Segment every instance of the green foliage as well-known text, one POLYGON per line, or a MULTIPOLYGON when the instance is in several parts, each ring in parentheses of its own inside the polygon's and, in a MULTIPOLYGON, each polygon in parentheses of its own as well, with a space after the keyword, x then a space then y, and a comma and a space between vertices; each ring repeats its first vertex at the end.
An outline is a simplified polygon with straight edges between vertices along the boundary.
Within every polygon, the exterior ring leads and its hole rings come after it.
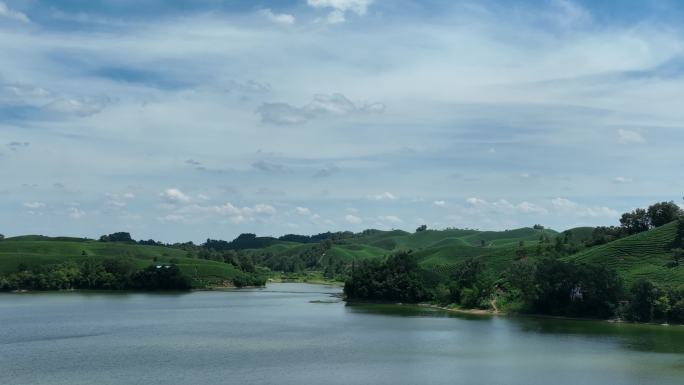
POLYGON ((124 260, 108 259, 101 262, 96 260, 88 259, 81 264, 69 263, 41 266, 31 270, 22 270, 15 273, 0 277, 0 290, 4 291, 15 290, 55 290, 78 289, 120 289, 165 290, 188 290, 191 286, 190 278, 183 274, 176 265, 152 266, 140 271, 132 262, 124 260))
POLYGON ((621 226, 627 234, 635 234, 646 231, 650 229, 650 223, 646 209, 639 208, 631 212, 622 214, 620 221, 621 226))
POLYGON ((429 298, 427 291, 422 281, 422 272, 415 257, 410 252, 399 252, 389 257, 384 261, 373 260, 365 261, 354 267, 350 277, 346 282, 344 288, 345 295, 351 299, 411 302, 418 302, 429 298))
POLYGON ((132 288, 140 290, 151 290, 155 291, 166 290, 189 290, 191 286, 190 278, 183 274, 179 268, 175 265, 161 265, 157 266, 151 266, 141 271, 136 272, 131 278, 132 288))
POLYGON ((534 297, 526 299, 533 301, 529 304, 534 312, 543 314, 605 318, 613 316, 622 293, 622 282, 615 272, 603 266, 591 265, 578 265, 556 260, 546 259, 539 262, 535 270, 534 279, 536 291, 534 297))
POLYGON ((645 280, 640 280, 635 282, 630 289, 631 299, 627 318, 640 322, 650 322, 654 319, 656 304, 656 300, 660 297, 660 293, 658 289, 652 282, 645 280))
POLYGON ((655 227, 659 227, 669 223, 681 217, 683 213, 679 206, 672 201, 667 202, 662 202, 651 205, 647 210, 647 215, 649 219, 650 226, 655 227))
POLYGON ((135 242, 132 238, 129 232, 117 232, 111 234, 105 235, 100 236, 100 241, 105 242, 127 242, 131 243, 135 242))
POLYGON ((682 217, 684 213, 674 201, 656 203, 650 206, 646 209, 639 208, 631 212, 623 214, 620 220, 622 230, 627 234, 632 235, 665 225, 682 217))

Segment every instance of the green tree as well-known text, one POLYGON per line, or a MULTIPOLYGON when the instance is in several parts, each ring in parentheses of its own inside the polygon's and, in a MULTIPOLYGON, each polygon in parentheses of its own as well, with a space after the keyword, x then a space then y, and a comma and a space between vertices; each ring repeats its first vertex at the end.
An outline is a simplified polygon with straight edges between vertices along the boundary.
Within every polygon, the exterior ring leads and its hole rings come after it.
POLYGON ((635 282, 630 289, 631 299, 628 316, 629 318, 639 322, 650 322, 654 319, 655 305, 656 301, 659 297, 658 290, 652 282, 645 280, 640 280, 635 282))
POLYGON ((639 208, 631 212, 622 214, 620 220, 621 226, 627 234, 635 234, 649 230, 650 226, 650 221, 649 216, 646 210, 641 208, 639 208))
POLYGON ((648 218, 652 227, 659 227, 666 224, 678 219, 683 215, 683 213, 679 206, 672 201, 667 202, 660 202, 652 205, 648 207, 647 212, 648 218))

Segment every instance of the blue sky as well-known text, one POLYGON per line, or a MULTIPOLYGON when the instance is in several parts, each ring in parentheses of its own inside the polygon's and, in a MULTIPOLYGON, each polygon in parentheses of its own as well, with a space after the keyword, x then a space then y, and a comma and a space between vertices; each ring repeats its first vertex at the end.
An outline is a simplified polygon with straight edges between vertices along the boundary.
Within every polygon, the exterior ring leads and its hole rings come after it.
POLYGON ((663 199, 681 202, 684 130, 684 5, 677 1, 472 1, 294 0, 288 1, 162 0, 0 0, 0 233, 94 236, 115 231, 130 231, 134 237, 171 241, 231 238, 242 232, 273 235, 373 228, 459 227, 505 229, 540 223, 560 230, 580 225, 616 224, 619 213, 663 199))

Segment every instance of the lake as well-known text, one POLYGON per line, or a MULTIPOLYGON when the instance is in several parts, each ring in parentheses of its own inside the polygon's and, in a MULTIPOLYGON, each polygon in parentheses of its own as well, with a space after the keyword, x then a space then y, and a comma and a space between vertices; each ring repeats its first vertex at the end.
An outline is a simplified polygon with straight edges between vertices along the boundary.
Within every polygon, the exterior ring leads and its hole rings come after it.
POLYGON ((468 316, 409 306, 387 305, 347 305, 331 295, 341 290, 327 285, 271 284, 265 289, 164 294, 60 292, 56 293, 0 294, 0 385, 217 384, 512 384, 528 385, 541 384, 656 384, 684 384, 684 327, 617 324, 524 317, 468 316))

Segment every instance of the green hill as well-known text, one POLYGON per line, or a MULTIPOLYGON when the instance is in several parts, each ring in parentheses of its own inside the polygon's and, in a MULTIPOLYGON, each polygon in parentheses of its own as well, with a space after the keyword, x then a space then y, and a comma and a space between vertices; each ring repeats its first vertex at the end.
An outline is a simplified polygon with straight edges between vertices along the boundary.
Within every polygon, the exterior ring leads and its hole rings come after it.
MULTIPOLYGON (((581 243, 591 238, 594 227, 577 227, 560 233, 549 229, 524 228, 501 231, 482 231, 470 229, 427 230, 418 232, 370 230, 355 234, 349 233, 328 243, 326 248, 320 242, 304 243, 271 239, 260 248, 239 250, 241 254, 249 254, 254 260, 277 271, 296 272, 301 269, 322 271, 333 264, 335 274, 342 274, 353 262, 384 257, 402 250, 412 250, 424 268, 448 271, 469 257, 479 257, 495 272, 503 271, 520 258, 540 258, 561 242, 574 246, 579 252, 568 256, 566 249, 563 259, 572 262, 606 265, 616 270, 628 284, 642 277, 661 284, 684 285, 684 267, 672 267, 667 264, 672 261, 672 244, 677 235, 677 222, 599 246, 585 248, 581 243), (297 266, 297 270, 287 270, 288 266, 297 266), (540 245, 540 239, 545 239, 546 243, 540 245)), ((0 242, 0 275, 16 272, 19 266, 33 267, 72 261, 80 263, 88 259, 102 260, 114 257, 128 257, 141 268, 157 263, 174 263, 193 279, 193 284, 198 287, 217 285, 243 278, 245 273, 229 263, 197 258, 194 254, 177 248, 116 242, 103 242, 81 238, 59 237, 54 238, 34 235, 9 238, 0 242)))
POLYGON ((318 253, 317 259, 336 258, 347 264, 366 259, 381 258, 401 250, 412 250, 420 259, 422 265, 431 268, 448 268, 470 257, 482 256, 493 269, 502 270, 518 257, 517 253, 521 243, 527 254, 531 254, 542 236, 552 238, 558 235, 557 231, 546 229, 522 228, 502 231, 484 231, 465 229, 428 230, 412 233, 400 230, 383 231, 379 230, 369 230, 333 242, 330 250, 316 249, 316 244, 302 244, 290 242, 279 242, 264 248, 247 250, 254 256, 265 255, 288 257, 307 254, 307 258, 313 253, 318 253))
POLYGON ((597 246, 566 258, 568 261, 608 265, 616 270, 628 284, 640 278, 648 279, 659 284, 678 285, 684 285, 684 266, 668 267, 668 262, 672 261, 672 246, 677 236, 678 225, 676 221, 661 227, 614 241, 604 245, 597 246))
POLYGON ((232 282, 237 278, 244 274, 232 265, 226 263, 189 257, 186 251, 169 247, 110 242, 102 242, 80 238, 32 236, 11 237, 0 241, 0 275, 16 272, 21 265, 30 268, 46 265, 53 265, 71 261, 81 263, 88 259, 102 261, 108 258, 128 258, 141 268, 160 263, 175 263, 185 273, 192 278, 194 286, 199 287, 222 284, 226 282, 232 282))

